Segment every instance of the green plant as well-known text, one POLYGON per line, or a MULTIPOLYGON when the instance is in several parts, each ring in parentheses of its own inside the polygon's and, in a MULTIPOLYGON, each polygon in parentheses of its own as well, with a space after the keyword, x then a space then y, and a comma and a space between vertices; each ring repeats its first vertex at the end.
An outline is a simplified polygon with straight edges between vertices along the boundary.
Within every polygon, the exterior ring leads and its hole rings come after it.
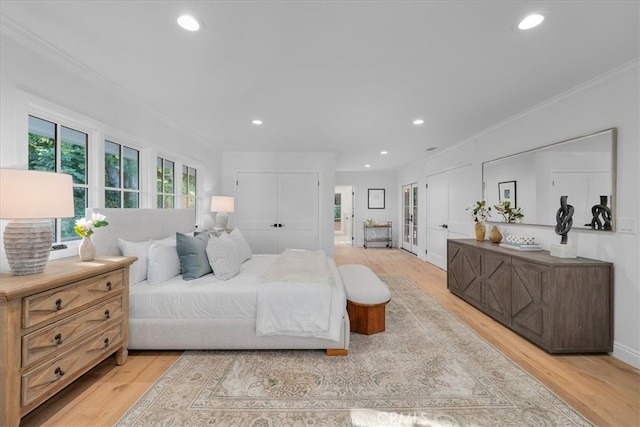
POLYGON ((501 214, 503 218, 505 223, 520 223, 524 217, 524 215, 521 210, 521 208, 512 208, 509 201, 505 201, 497 205, 494 205, 495 210, 501 214))
POLYGON ((486 200, 480 200, 471 205, 466 208, 466 210, 470 211, 470 215, 475 222, 480 223, 484 223, 491 215, 490 210, 491 212, 491 207, 486 205, 486 200))

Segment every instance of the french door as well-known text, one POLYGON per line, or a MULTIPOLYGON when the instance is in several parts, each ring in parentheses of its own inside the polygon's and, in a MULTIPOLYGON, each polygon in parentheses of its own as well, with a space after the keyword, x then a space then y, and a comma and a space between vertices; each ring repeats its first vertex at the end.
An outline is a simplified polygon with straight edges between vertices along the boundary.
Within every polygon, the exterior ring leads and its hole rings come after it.
POLYGON ((403 202, 403 233, 402 248, 412 253, 416 254, 418 243, 418 189, 417 182, 402 186, 403 202))

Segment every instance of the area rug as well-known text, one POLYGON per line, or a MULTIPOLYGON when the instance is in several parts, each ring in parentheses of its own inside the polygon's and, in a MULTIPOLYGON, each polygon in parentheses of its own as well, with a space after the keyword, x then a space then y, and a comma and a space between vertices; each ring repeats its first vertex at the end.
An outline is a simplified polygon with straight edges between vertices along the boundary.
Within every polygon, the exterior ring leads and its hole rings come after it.
POLYGON ((325 426, 586 426, 591 424, 552 392, 528 374, 403 276, 381 276, 392 292, 392 299, 387 307, 386 332, 368 336, 352 333, 348 357, 327 357, 324 351, 189 351, 184 353, 117 423, 117 427, 134 426, 325 426))

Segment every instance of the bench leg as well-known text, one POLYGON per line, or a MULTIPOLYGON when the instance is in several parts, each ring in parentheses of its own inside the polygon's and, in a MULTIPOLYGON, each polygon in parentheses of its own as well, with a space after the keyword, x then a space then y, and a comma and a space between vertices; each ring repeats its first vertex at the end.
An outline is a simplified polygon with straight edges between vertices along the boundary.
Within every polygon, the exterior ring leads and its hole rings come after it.
POLYGON ((347 300, 347 309, 350 320, 350 330, 357 333, 369 335, 385 331, 385 309, 389 301, 379 304, 360 304, 347 300))

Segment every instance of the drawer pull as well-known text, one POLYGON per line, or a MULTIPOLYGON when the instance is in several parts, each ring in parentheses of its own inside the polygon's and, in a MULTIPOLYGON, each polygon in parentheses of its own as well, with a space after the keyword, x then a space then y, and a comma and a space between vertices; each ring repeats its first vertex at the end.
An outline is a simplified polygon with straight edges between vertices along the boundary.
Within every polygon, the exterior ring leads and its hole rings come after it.
POLYGON ((108 291, 112 290, 112 285, 111 281, 108 281, 106 284, 107 290, 110 290, 108 291))
POLYGON ((107 348, 109 346, 110 342, 109 338, 108 337, 104 339, 104 348, 107 348))
POLYGON ((56 310, 61 310, 62 308, 62 301, 61 299, 57 299, 55 302, 56 308, 56 310))
POLYGON ((58 378, 62 377, 65 373, 60 367, 57 367, 54 372, 54 373, 58 378))
POLYGON ((110 317, 110 313, 109 309, 106 309, 104 313, 105 319, 110 319, 111 315, 110 317))
POLYGON ((56 345, 61 345, 63 341, 61 333, 59 333, 55 335, 54 338, 56 345))

